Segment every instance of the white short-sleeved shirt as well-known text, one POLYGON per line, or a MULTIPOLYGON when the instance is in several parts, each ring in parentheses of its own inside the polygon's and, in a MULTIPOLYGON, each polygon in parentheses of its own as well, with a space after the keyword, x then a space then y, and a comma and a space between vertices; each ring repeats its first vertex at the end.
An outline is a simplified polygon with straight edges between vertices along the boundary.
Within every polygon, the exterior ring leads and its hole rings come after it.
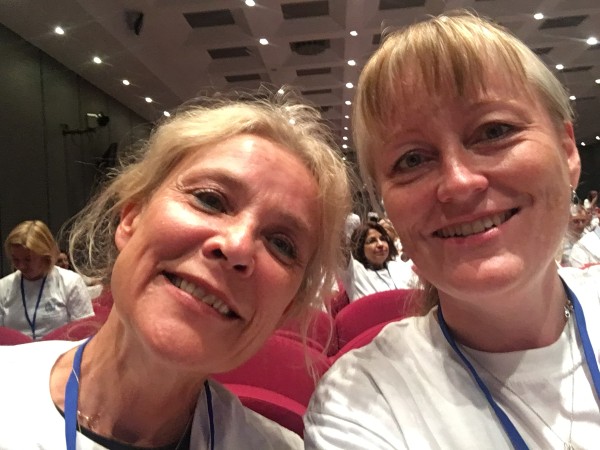
MULTIPOLYGON (((305 416, 305 445, 307 449, 386 450, 411 449, 511 449, 512 445, 490 406, 467 370, 446 341, 437 322, 435 309, 426 316, 409 318, 390 324, 368 345, 342 356, 320 381, 305 416)), ((488 353, 461 347, 488 387, 497 403, 506 413, 530 448, 561 449, 570 434, 575 448, 597 448, 600 438, 600 410, 586 364, 582 362, 581 341, 576 337, 574 314, 560 338, 548 347, 516 352, 488 353)), ((597 362, 600 349, 600 328, 596 325, 600 317, 600 267, 583 271, 570 268, 560 270, 562 277, 575 293, 582 304, 587 322, 587 328, 597 362)))
MULTIPOLYGON (((35 331, 37 340, 49 332, 71 321, 94 315, 92 304, 88 290, 81 276, 74 272, 54 266, 47 276, 45 282, 41 279, 33 281, 23 280, 24 293, 29 317, 32 322, 35 314, 35 331), (40 303, 35 313, 37 300, 41 290, 40 303)), ((21 271, 16 271, 0 280, 0 325, 16 329, 32 337, 33 333, 24 311, 21 290, 21 271)))
MULTIPOLYGON (((65 448, 65 420, 53 403, 49 388, 49 379, 51 370, 58 357, 82 342, 52 341, 44 341, 14 346, 0 346, 0 359, 2 366, 0 373, 0 384, 2 391, 0 405, 0 450, 19 450, 26 449, 53 450, 65 448)), ((244 407, 236 396, 216 382, 210 380, 215 431, 215 449, 281 450, 294 449, 303 449, 302 439, 295 433, 244 407)), ((203 392, 199 397, 192 424, 190 450, 209 450, 209 422, 206 396, 203 392)), ((77 432, 77 450, 102 450, 106 448, 77 432)), ((142 378, 151 374, 140 375, 140 383, 144 383, 142 378)))

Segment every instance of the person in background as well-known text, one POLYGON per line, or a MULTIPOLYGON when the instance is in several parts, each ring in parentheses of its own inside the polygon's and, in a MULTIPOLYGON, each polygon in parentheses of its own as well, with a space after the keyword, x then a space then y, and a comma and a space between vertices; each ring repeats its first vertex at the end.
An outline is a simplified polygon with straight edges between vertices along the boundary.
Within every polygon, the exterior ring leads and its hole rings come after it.
POLYGON ((581 205, 577 205, 575 208, 571 207, 571 215, 569 225, 564 239, 560 264, 563 266, 572 266, 570 259, 570 254, 574 244, 588 231, 586 229, 590 222, 591 216, 581 205))
POLYGON ((413 273, 410 264, 401 261, 398 257, 398 252, 392 239, 381 225, 375 221, 369 220, 355 230, 351 239, 351 252, 346 270, 341 273, 341 280, 350 302, 354 301, 377 292, 396 289, 410 289, 413 285, 413 273))
POLYGON ((62 251, 58 255, 56 263, 57 266, 67 270, 70 270, 70 265, 68 256, 66 252, 62 251))
POLYGON ((70 255, 77 270, 100 279, 111 289, 114 304, 104 325, 92 339, 82 342, 52 341, 0 348, 0 361, 11 370, 0 371, 0 384, 5 387, 0 404, 0 449, 140 449, 302 449, 301 437, 243 406, 238 398, 209 376, 237 368, 257 352, 280 323, 289 316, 304 316, 322 301, 337 272, 345 218, 349 211, 350 192, 344 164, 318 111, 284 95, 236 98, 217 97, 201 99, 200 105, 180 111, 156 127, 141 153, 120 170, 100 194, 80 213, 70 232, 70 255), (36 424, 25 431, 24 424, 36 424))
POLYGON ((385 230, 392 240, 397 251, 399 255, 402 255, 402 246, 398 235, 390 220, 387 218, 382 218, 378 222, 385 230))
POLYGON ((354 140, 363 180, 371 187, 372 204, 381 204, 396 228, 404 248, 426 281, 421 302, 424 314, 388 324, 370 344, 341 357, 320 381, 305 417, 305 441, 307 449, 521 449, 596 448, 600 439, 600 372, 597 365, 600 351, 600 265, 584 270, 557 267, 555 257, 569 224, 571 198, 582 170, 573 131, 571 101, 556 77, 530 49, 501 26, 466 12, 429 18, 389 35, 364 67, 356 91, 353 120, 354 140))
POLYGON ((38 220, 28 220, 17 225, 9 234, 4 243, 4 251, 9 255, 15 271, 0 280, 0 325, 15 329, 30 336, 35 340, 41 338, 49 332, 69 322, 91 316, 94 314, 89 294, 83 280, 78 274, 55 265, 58 257, 58 246, 46 224, 38 220))

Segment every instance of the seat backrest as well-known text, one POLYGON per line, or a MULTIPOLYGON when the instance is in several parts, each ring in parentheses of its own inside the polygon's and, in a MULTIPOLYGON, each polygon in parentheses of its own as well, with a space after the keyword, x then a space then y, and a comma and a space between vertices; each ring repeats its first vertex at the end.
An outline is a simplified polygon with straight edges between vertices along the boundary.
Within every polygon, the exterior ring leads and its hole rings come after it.
POLYGON ((14 345, 33 342, 33 339, 29 336, 17 330, 11 328, 5 327, 0 327, 0 345, 14 345))
POLYGON ((395 322, 394 320, 378 324, 377 324, 363 331, 348 342, 341 348, 340 348, 336 354, 331 356, 330 359, 331 365, 338 359, 346 353, 350 351, 364 346, 370 343, 381 331, 384 327, 390 323, 395 322))
POLYGON ((399 320, 410 315, 411 307, 411 298, 415 292, 413 289, 400 289, 380 292, 366 296, 352 302, 338 313, 334 319, 335 331, 338 342, 338 349, 340 349, 360 333, 376 325, 394 320, 399 320))
POLYGON ((104 322, 104 321, 95 316, 92 316, 70 322, 48 333, 40 339, 43 340, 59 340, 78 341, 94 335, 100 328, 104 322))
MULTIPOLYGON (((308 345, 320 351, 325 349, 329 349, 334 341, 333 336, 333 321, 330 315, 321 310, 313 310, 311 313, 311 319, 307 331, 308 345)), ((302 341, 301 335, 302 335, 301 325, 299 321, 295 319, 289 319, 279 327, 277 331, 280 335, 286 335, 297 340, 302 341)), ((338 345, 334 345, 336 351, 338 345)))
POLYGON ((224 384, 243 384, 258 387, 276 392, 307 406, 315 387, 316 380, 331 366, 325 356, 295 340, 275 334, 268 339, 263 347, 251 358, 241 366, 229 372, 213 375, 214 379, 224 384), (315 374, 315 378, 310 374, 307 365, 307 358, 311 361, 315 374))

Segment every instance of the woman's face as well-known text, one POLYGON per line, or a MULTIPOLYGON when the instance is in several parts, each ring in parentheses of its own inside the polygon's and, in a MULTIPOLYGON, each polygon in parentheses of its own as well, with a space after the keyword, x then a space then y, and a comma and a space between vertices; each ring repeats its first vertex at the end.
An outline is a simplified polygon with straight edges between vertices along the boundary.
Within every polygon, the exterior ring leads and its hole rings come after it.
POLYGON ((206 374, 226 371, 238 366, 256 352, 276 327, 296 295, 305 275, 307 265, 316 251, 321 217, 318 205, 318 185, 305 165, 285 148, 257 136, 245 134, 227 140, 211 148, 199 150, 182 161, 144 206, 130 205, 124 209, 115 238, 120 253, 113 269, 112 284, 115 307, 123 322, 152 352, 171 363, 178 363, 206 374))
POLYGON ((365 256, 368 261, 375 266, 383 266, 389 255, 389 247, 387 241, 385 240, 380 232, 374 229, 369 229, 366 236, 364 247, 365 256))
POLYGON ((47 260, 42 256, 21 245, 10 245, 10 255, 13 267, 17 270, 21 271, 23 278, 31 281, 39 279, 46 275, 47 267, 47 260))
POLYGON ((373 154, 374 170, 385 208, 398 233, 405 252, 410 255, 421 274, 439 289, 440 294, 478 298, 480 293, 509 292, 529 281, 541 279, 539 274, 555 272, 554 256, 568 225, 571 185, 577 185, 580 166, 571 125, 555 123, 537 98, 523 90, 519 90, 491 71, 486 84, 487 92, 467 94, 462 98, 454 94, 432 98, 424 89, 410 104, 399 105, 389 142, 382 151, 373 154))

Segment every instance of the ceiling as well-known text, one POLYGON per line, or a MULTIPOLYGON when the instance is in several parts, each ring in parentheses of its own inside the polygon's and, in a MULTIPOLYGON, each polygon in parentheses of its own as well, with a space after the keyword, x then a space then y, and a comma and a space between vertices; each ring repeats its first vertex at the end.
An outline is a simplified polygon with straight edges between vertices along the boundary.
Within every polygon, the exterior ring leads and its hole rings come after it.
POLYGON ((361 67, 377 47, 382 31, 412 23, 429 15, 460 8, 468 8, 496 20, 510 29, 540 55, 565 84, 576 99, 577 122, 576 133, 579 142, 595 143, 600 130, 600 44, 590 46, 585 40, 592 36, 600 38, 600 0, 470 0, 311 0, 255 0, 256 6, 250 7, 240 0, 0 0, 0 22, 149 121, 204 91, 255 88, 261 83, 295 86, 311 102, 319 106, 342 145, 347 144, 347 153, 352 151, 349 117, 354 89, 346 87, 347 82, 356 84, 361 67), (53 32, 58 24, 66 31, 63 36, 53 32), (546 17, 537 21, 532 15, 541 11, 546 17), (95 55, 104 61, 98 65, 91 61, 95 55), (260 45, 259 38, 268 38, 268 45, 260 45), (122 85, 123 78, 131 81, 129 86, 122 85), (560 71, 554 67, 561 63, 565 68, 560 71), (143 100, 147 96, 153 99, 152 104, 143 100))

